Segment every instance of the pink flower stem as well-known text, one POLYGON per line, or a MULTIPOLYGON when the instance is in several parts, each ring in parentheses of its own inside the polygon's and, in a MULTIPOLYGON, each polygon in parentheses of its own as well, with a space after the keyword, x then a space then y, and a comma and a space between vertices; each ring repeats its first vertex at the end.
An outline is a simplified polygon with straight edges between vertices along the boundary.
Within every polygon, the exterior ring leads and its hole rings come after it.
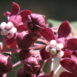
POLYGON ((59 71, 61 67, 61 66, 60 64, 56 70, 55 69, 54 75, 56 75, 59 71))
POLYGON ((37 39, 37 41, 47 44, 49 43, 49 42, 43 39, 37 39))
POLYGON ((21 64, 21 61, 16 62, 14 65, 13 63, 13 68, 21 64))
POLYGON ((51 61, 51 71, 55 70, 54 69, 54 58, 52 58, 51 61))

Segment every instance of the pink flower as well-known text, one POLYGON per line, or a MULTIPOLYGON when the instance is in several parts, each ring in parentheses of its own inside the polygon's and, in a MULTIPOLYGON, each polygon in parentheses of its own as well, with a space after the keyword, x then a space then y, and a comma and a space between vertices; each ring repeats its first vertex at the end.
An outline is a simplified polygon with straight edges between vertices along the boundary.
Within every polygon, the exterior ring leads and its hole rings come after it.
POLYGON ((53 29, 47 28, 45 28, 41 33, 41 34, 45 39, 49 41, 49 43, 45 48, 40 51, 42 58, 45 59, 50 57, 50 53, 52 56, 56 56, 59 51, 61 51, 66 47, 67 43, 67 38, 68 36, 71 32, 71 28, 69 24, 69 22, 66 21, 62 22, 62 23, 59 28, 57 32, 57 34, 53 34, 55 33, 51 30, 53 29), (43 53, 43 54, 42 55, 42 53, 43 53), (44 55, 45 55, 45 56, 44 57, 44 55))
POLYGON ((28 15, 32 14, 31 13, 31 11, 29 10, 24 10, 20 11, 20 7, 19 4, 18 4, 15 2, 12 3, 12 8, 11 12, 5 12, 4 15, 7 16, 8 20, 8 21, 12 22, 15 26, 15 28, 16 26, 18 30, 21 31, 23 29, 27 29, 26 28, 26 24, 23 23, 27 20, 28 20, 28 15), (21 28, 22 28, 22 29, 21 29, 21 28))

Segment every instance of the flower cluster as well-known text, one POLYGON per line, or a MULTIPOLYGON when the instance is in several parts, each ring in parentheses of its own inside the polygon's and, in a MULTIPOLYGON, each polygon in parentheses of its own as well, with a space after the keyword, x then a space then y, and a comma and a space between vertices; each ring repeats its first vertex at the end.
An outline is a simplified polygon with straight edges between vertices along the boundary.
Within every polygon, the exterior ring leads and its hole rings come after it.
POLYGON ((20 5, 15 2, 12 3, 12 8, 11 12, 8 11, 4 13, 4 17, 5 15, 7 18, 7 22, 2 22, 0 25, 0 35, 3 36, 3 40, 4 41, 0 42, 0 73, 1 77, 5 77, 5 76, 8 72, 13 71, 13 68, 20 64, 22 64, 22 68, 21 66, 17 71, 17 77, 55 77, 59 68, 62 67, 64 68, 64 72, 63 72, 58 76, 61 77, 77 77, 77 38, 75 37, 73 37, 71 27, 68 21, 64 21, 59 25, 61 26, 54 28, 56 27, 49 27, 49 26, 46 21, 45 16, 40 14, 34 13, 32 11, 28 10, 24 10, 20 11, 20 5), (21 60, 19 61, 15 64, 12 63, 11 60, 13 54, 15 54, 15 53, 19 55, 19 57, 17 57, 21 60), (49 60, 51 63, 50 68, 51 66, 51 68, 48 74, 44 70, 46 63, 48 63, 49 60), (54 60, 56 59, 54 58, 59 58, 59 65, 61 66, 58 66, 57 70, 54 70, 53 65, 55 65, 54 60))

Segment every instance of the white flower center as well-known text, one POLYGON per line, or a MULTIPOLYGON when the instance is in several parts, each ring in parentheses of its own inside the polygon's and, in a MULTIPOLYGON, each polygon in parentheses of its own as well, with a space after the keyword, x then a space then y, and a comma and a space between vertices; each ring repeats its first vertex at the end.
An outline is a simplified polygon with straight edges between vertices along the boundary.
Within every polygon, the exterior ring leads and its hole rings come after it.
POLYGON ((64 45, 62 43, 58 43, 60 44, 57 44, 56 49, 59 50, 63 49, 64 45))
POLYGON ((57 55, 59 58, 63 57, 64 56, 64 52, 63 51, 59 51, 57 55))
POLYGON ((52 47, 56 46, 57 43, 56 40, 52 40, 51 39, 50 44, 52 47))

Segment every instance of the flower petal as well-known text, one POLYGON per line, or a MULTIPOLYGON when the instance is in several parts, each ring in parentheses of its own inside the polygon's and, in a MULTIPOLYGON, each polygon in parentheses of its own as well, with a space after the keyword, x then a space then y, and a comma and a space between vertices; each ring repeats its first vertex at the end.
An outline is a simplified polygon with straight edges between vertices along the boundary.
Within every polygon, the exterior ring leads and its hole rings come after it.
POLYGON ((49 28, 46 28, 44 29, 40 32, 43 37, 47 40, 49 41, 55 39, 53 31, 49 28))
POLYGON ((77 50, 77 38, 71 38, 73 39, 69 39, 67 42, 67 47, 65 48, 72 50, 77 50))
POLYGON ((22 19, 23 22, 28 19, 28 14, 29 16, 32 12, 29 10, 22 10, 19 14, 21 15, 22 19))
POLYGON ((12 8, 11 15, 13 15, 17 14, 20 9, 20 7, 18 3, 14 2, 12 2, 12 8))
POLYGON ((77 69, 77 65, 75 61, 70 58, 63 58, 62 60, 61 58, 60 64, 67 70, 71 72, 75 72, 77 69))
POLYGON ((58 31, 58 35, 59 39, 61 37, 67 37, 71 31, 71 29, 70 25, 68 21, 64 21, 60 26, 58 31))
POLYGON ((77 76, 76 76, 72 73, 64 71, 64 72, 61 73, 59 77, 77 77, 77 76))
POLYGON ((15 49, 19 47, 18 46, 16 41, 13 37, 12 39, 4 38, 3 40, 5 45, 7 48, 11 48, 15 49))
POLYGON ((44 28, 47 26, 45 18, 45 16, 40 14, 34 13, 32 13, 31 16, 32 21, 36 24, 39 26, 37 27, 44 28))
POLYGON ((43 60, 50 58, 50 52, 47 52, 44 47, 40 52, 40 54, 43 60))

